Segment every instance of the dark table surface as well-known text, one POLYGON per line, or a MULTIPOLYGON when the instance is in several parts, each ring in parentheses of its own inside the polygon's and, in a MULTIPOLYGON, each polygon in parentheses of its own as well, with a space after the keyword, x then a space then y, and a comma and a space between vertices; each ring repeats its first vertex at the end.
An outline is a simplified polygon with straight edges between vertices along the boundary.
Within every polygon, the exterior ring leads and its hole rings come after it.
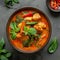
MULTIPOLYGON (((4 37, 6 44, 5 48, 12 52, 13 54, 10 60, 60 60, 60 12, 59 15, 56 13, 54 14, 49 11, 46 5, 46 0, 20 0, 20 4, 16 5, 15 8, 11 9, 7 9, 4 5, 4 0, 0 0, 0 40, 3 36, 4 37), (47 49, 47 48, 49 45, 49 44, 42 50, 36 53, 32 54, 23 54, 18 52, 12 48, 8 41, 6 34, 6 25, 9 18, 13 12, 23 7, 34 7, 39 9, 43 11, 47 16, 50 20, 51 21, 52 29, 52 33, 50 41, 51 41, 52 38, 57 37, 58 39, 59 46, 58 47, 57 51, 53 54, 48 54, 47 49)), ((50 42, 49 41, 49 43, 50 43, 50 42)))

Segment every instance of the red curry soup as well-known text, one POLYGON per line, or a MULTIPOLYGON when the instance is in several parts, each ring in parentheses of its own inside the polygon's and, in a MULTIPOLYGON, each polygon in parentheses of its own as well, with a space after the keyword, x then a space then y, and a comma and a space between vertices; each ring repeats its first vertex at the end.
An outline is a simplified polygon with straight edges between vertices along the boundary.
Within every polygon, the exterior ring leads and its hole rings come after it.
POLYGON ((11 43, 13 44, 11 45, 14 45, 17 49, 29 52, 34 51, 35 51, 42 48, 44 46, 48 39, 49 35, 50 32, 48 31, 50 30, 49 25, 44 15, 37 12, 38 11, 30 10, 24 10, 17 13, 17 14, 12 17, 9 27, 8 31, 11 43))

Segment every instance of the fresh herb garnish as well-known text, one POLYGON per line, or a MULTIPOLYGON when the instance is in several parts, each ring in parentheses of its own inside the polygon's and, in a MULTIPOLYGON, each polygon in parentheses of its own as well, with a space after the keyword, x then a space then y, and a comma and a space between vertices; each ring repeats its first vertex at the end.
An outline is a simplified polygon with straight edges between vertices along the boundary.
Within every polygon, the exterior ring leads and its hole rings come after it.
POLYGON ((54 38, 51 42, 48 48, 48 52, 51 53, 53 53, 57 50, 58 44, 57 38, 54 38))
POLYGON ((13 39, 17 38, 16 37, 16 32, 14 32, 13 29, 11 33, 10 31, 11 37, 13 39))
POLYGON ((16 38, 16 33, 20 31, 20 28, 18 28, 16 22, 12 22, 10 25, 11 31, 10 30, 11 38, 14 39, 16 38))
POLYGON ((30 38, 29 36, 29 39, 24 41, 23 44, 24 47, 28 47, 31 46, 32 42, 33 44, 34 38, 32 35, 30 38))
POLYGON ((24 29, 24 33, 28 35, 35 35, 37 32, 35 28, 30 28, 28 29, 25 25, 24 29))
POLYGON ((8 59, 11 55, 11 54, 8 50, 4 49, 4 47, 5 43, 3 37, 0 41, 0 60, 8 60, 8 59))
POLYGON ((29 39, 24 41, 23 44, 24 47, 28 47, 29 46, 33 43, 34 39, 36 36, 35 35, 37 32, 35 28, 29 28, 25 26, 24 29, 25 36, 26 35, 30 36, 29 37, 29 39))
POLYGON ((28 31, 28 35, 35 35, 37 32, 35 28, 30 28, 28 31))
POLYGON ((29 38, 27 41, 26 39, 23 43, 23 46, 26 47, 30 46, 30 44, 31 40, 29 38))
POLYGON ((19 0, 11 0, 15 3, 19 3, 19 0))
POLYGON ((15 3, 18 4, 19 2, 19 0, 5 0, 5 3, 6 7, 11 8, 15 3))
POLYGON ((26 22, 27 25, 33 25, 37 24, 37 22, 26 22))
POLYGON ((24 28, 24 32, 26 36, 28 34, 28 30, 29 30, 25 25, 24 28))
POLYGON ((24 19, 19 16, 16 16, 16 21, 14 21, 18 24, 21 23, 24 19))
POLYGON ((20 28, 18 28, 16 22, 12 22, 10 25, 10 29, 11 27, 12 31, 17 32, 19 32, 20 28))

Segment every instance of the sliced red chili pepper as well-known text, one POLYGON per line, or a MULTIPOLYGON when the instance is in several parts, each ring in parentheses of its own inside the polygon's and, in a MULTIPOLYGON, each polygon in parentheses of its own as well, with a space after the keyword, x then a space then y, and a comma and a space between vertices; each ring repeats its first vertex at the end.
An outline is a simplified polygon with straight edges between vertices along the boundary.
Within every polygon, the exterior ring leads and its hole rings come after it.
POLYGON ((59 4, 60 0, 56 0, 57 4, 58 2, 59 4))
POLYGON ((31 12, 28 13, 23 15, 23 18, 33 16, 33 13, 31 12))
POLYGON ((51 8, 55 9, 55 10, 59 9, 57 7, 57 4, 55 0, 53 0, 55 1, 51 0, 51 8))

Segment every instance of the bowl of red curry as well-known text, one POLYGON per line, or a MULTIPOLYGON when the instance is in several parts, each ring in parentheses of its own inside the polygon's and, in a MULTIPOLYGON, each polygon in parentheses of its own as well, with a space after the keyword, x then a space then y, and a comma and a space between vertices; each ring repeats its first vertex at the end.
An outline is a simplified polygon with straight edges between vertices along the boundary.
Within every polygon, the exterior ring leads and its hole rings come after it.
POLYGON ((60 0, 46 0, 47 7, 52 11, 55 12, 60 12, 60 0))
POLYGON ((48 42, 50 38, 51 34, 51 25, 50 21, 43 12, 38 9, 31 7, 25 7, 23 8, 22 8, 14 12, 10 17, 7 23, 6 27, 6 31, 8 39, 8 40, 13 47, 14 48, 18 51, 24 53, 33 53, 38 51, 45 47, 45 46, 48 42))

